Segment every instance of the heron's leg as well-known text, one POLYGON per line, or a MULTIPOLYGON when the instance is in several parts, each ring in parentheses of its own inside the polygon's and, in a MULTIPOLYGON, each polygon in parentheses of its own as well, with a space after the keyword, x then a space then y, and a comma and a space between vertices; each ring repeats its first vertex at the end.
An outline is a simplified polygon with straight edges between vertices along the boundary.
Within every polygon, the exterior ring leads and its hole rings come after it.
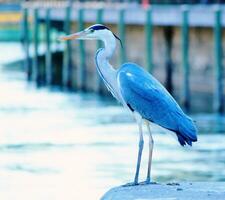
POLYGON ((147 174, 146 183, 149 184, 151 180, 150 175, 151 177, 151 171, 152 157, 154 142, 153 140, 151 131, 150 126, 150 122, 147 121, 147 127, 149 134, 149 154, 148 167, 147 174))
POLYGON ((138 156, 136 170, 134 181, 135 186, 137 183, 138 185, 138 180, 140 167, 142 154, 144 143, 143 135, 142 126, 142 119, 139 119, 138 121, 137 119, 139 131, 139 145, 138 156))

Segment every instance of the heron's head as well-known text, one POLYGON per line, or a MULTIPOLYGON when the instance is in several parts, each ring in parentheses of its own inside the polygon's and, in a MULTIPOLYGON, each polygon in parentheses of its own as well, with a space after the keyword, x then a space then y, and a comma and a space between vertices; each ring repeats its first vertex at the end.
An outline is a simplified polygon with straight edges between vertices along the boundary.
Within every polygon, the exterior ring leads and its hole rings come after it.
POLYGON ((96 24, 87 28, 82 31, 72 34, 60 37, 59 40, 65 41, 68 40, 76 40, 74 39, 83 40, 100 40, 105 41, 109 39, 118 39, 122 45, 120 38, 113 33, 109 28, 101 24, 96 24))

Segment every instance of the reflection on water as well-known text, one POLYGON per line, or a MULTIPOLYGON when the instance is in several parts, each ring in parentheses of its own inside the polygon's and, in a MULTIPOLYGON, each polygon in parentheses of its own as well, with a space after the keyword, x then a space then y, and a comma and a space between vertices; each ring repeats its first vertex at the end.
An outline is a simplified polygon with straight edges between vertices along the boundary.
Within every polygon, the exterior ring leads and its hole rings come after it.
MULTIPOLYGON (((129 182, 133 178, 135 167, 138 135, 136 126, 124 109, 114 101, 91 94, 71 93, 65 93, 44 88, 36 90, 32 85, 26 83, 24 74, 18 71, 6 70, 1 67, 0 80, 0 138, 0 198, 5 200, 12 199, 34 200, 47 199, 56 200, 67 199, 98 199, 107 190, 111 187, 129 182)), ((155 142, 152 176, 155 181, 189 180, 198 181, 225 181, 225 121, 224 117, 209 115, 194 115, 200 129, 199 142, 192 148, 182 148, 165 130, 153 125, 153 131, 155 142)), ((147 148, 145 148, 142 165, 141 178, 144 179, 147 165, 147 148)))

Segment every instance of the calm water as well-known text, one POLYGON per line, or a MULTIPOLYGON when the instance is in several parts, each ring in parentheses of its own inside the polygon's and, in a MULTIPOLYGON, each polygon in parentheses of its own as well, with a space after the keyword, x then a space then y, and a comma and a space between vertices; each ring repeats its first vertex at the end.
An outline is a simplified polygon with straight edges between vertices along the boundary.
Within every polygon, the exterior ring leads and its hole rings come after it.
MULTIPOLYGON (((0 171, 0 200, 23 200, 63 200, 82 200, 99 199, 109 188, 132 181, 134 175, 137 150, 137 128, 132 119, 116 102, 108 98, 101 98, 93 94, 67 93, 45 88, 37 89, 31 84, 26 82, 24 73, 12 67, 0 67, 0 171)), ((172 181, 181 180, 204 181, 225 181, 225 118, 218 116, 200 114, 193 116, 197 123, 200 130, 199 141, 193 148, 181 148, 174 138, 164 130, 156 126, 152 127, 155 141, 152 176, 154 181, 172 181)), ((144 148, 141 178, 144 179, 147 165, 147 148, 144 148)), ((8 45, 2 44, 0 49, 14 48, 16 56, 21 57, 19 45, 12 44, 8 45)), ((4 59, 0 58, 0 62, 11 60, 13 56, 9 53, 4 59)))

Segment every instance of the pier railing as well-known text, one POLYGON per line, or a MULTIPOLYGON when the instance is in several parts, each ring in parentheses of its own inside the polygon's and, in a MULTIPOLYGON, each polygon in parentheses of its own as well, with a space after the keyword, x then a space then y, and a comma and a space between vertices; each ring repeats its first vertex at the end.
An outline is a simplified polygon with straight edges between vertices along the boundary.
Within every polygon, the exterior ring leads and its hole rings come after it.
MULTIPOLYGON (((134 2, 138 3, 142 3, 144 2, 150 4, 166 5, 171 4, 175 5, 184 4, 188 4, 192 5, 197 4, 224 4, 225 2, 224 0, 105 0, 104 2, 118 3, 125 3, 123 2, 130 3, 134 2)), ((81 2, 102 2, 104 1, 102 0, 65 0, 63 1, 67 1, 72 3, 81 2)), ((41 0, 4 0, 4 3, 13 3, 17 2, 17 3, 26 1, 33 2, 37 2, 41 0)), ((63 0, 46 0, 45 2, 62 2, 63 0)), ((1 0, 0 0, 0 2, 1 4, 1 0)))
MULTIPOLYGON (((224 113, 224 83, 222 39, 222 30, 225 25, 225 7, 221 6, 176 6, 150 7, 144 8, 140 6, 134 7, 127 4, 117 4, 117 6, 109 4, 89 4, 76 3, 72 4, 64 3, 59 6, 57 10, 46 4, 46 6, 34 7, 30 4, 24 4, 23 11, 23 38, 26 56, 26 62, 28 78, 38 82, 40 75, 40 71, 38 63, 39 34, 40 34, 38 26, 42 23, 45 27, 46 44, 45 65, 45 74, 44 78, 47 84, 51 84, 53 79, 52 75, 54 70, 51 48, 51 29, 55 27, 67 34, 71 32, 71 22, 76 21, 78 31, 84 28, 84 23, 104 23, 115 24, 117 27, 117 31, 124 44, 125 48, 120 50, 120 63, 123 63, 126 59, 127 52, 125 40, 126 40, 126 25, 131 25, 144 26, 145 42, 145 59, 146 67, 151 73, 154 69, 153 51, 154 53, 153 38, 154 34, 153 30, 155 26, 165 27, 166 55, 166 87, 172 94, 173 90, 172 76, 173 72, 172 47, 171 42, 172 34, 171 27, 180 27, 181 52, 182 68, 182 98, 183 105, 188 111, 191 106, 190 77, 190 47, 189 43, 190 39, 189 31, 191 27, 206 27, 211 29, 213 33, 214 71, 214 87, 213 103, 214 111, 220 113, 224 113), (32 17, 33 34, 32 41, 29 37, 30 26, 29 19, 32 17), (31 59, 29 47, 33 42, 34 50, 34 54, 31 59), (126 14, 132 12, 132 16, 126 14)), ((73 78, 72 71, 73 60, 72 57, 72 47, 70 42, 66 42, 63 54, 62 73, 62 83, 63 87, 72 87, 71 84, 73 78)), ((86 68, 85 47, 83 42, 79 43, 79 63, 80 67, 79 76, 81 80, 81 85, 80 89, 86 90, 85 84, 88 80, 86 73, 86 68)), ((101 92, 102 88, 100 80, 97 80, 97 91, 101 92)), ((101 44, 97 43, 98 48, 101 44)))

